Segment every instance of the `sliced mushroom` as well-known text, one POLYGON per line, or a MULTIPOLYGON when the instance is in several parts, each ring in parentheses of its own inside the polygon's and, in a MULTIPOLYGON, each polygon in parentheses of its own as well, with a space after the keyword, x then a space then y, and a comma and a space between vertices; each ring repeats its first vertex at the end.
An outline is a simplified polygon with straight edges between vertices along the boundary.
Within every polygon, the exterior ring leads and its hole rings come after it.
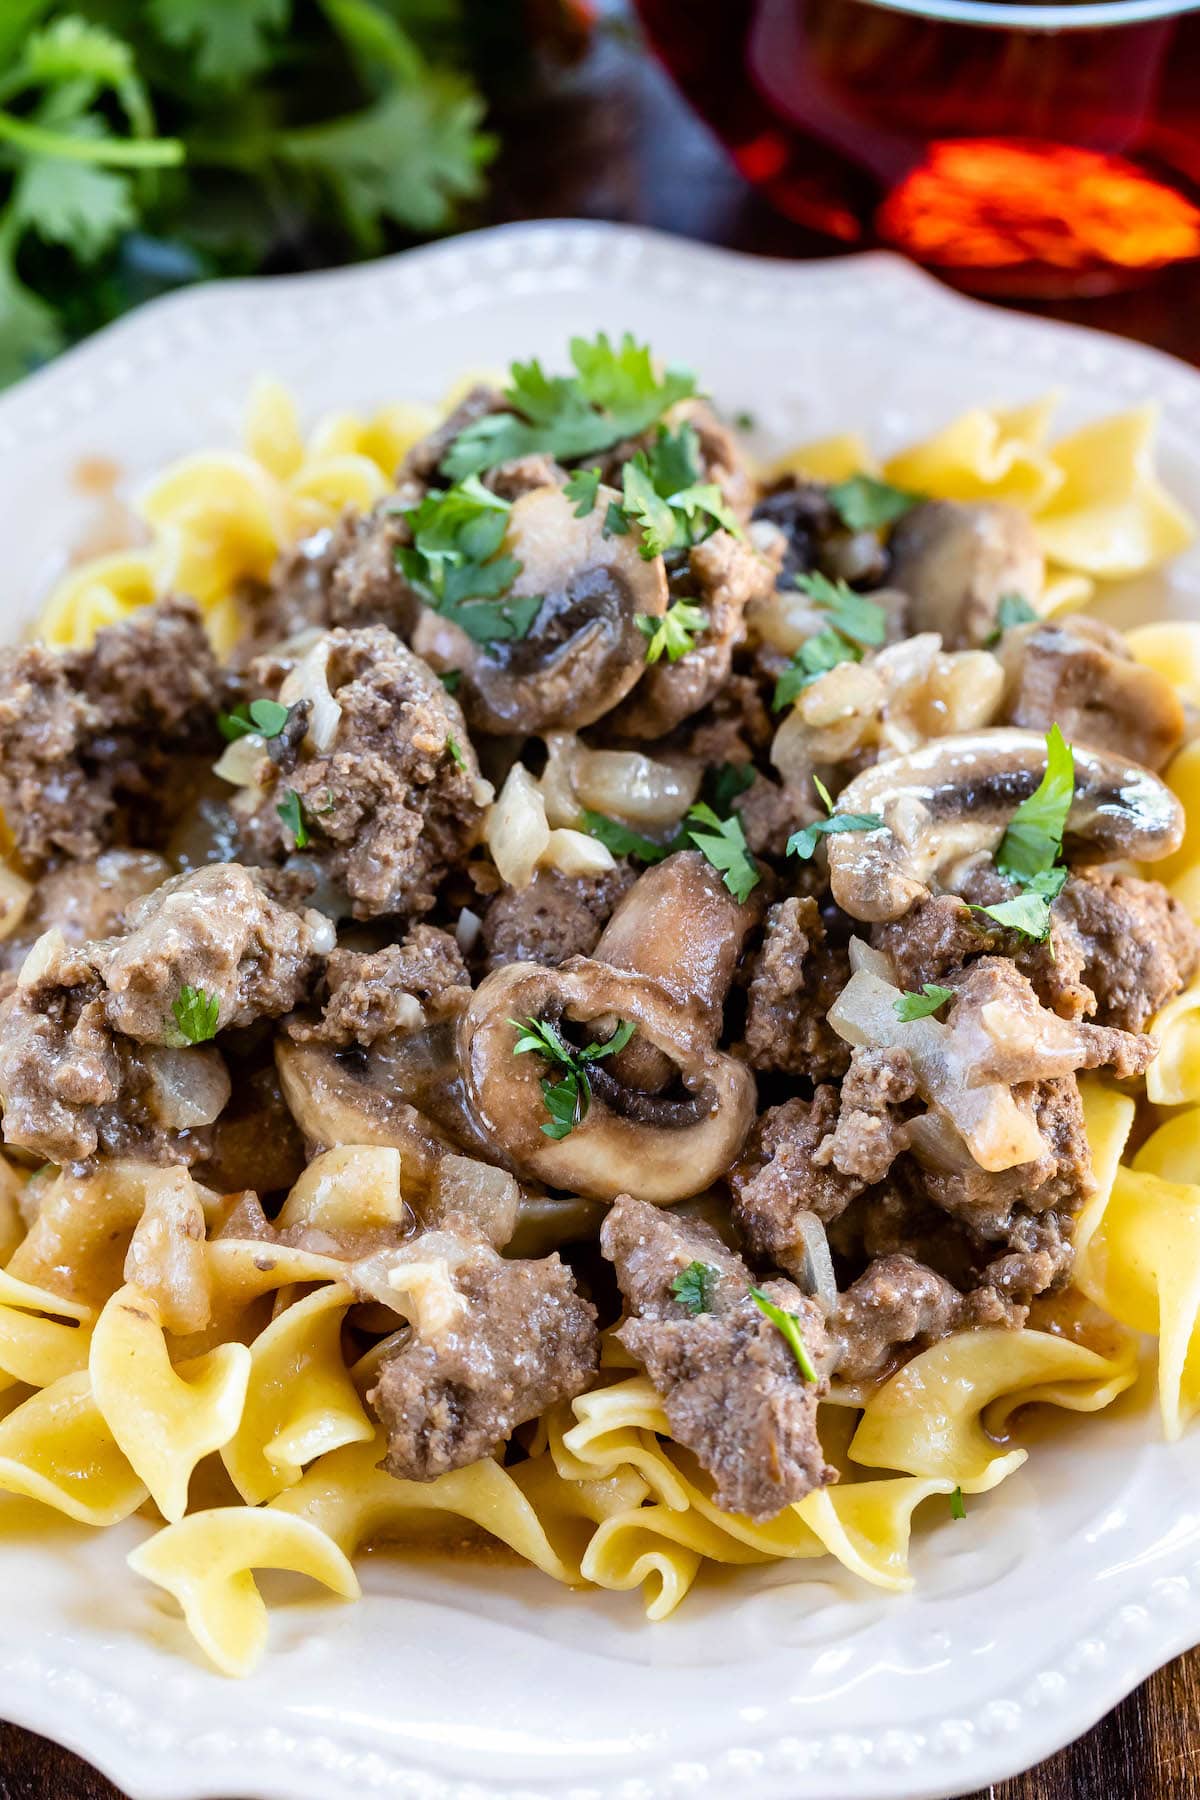
MULTIPOLYGON (((839 812, 881 815, 884 825, 873 831, 833 833, 828 838, 830 881, 837 905, 858 920, 880 921, 899 918, 958 862, 996 849, 1017 806, 1038 787, 1046 768, 1045 740, 1040 734, 1014 729, 995 729, 933 741, 914 752, 872 766, 849 783, 836 799, 839 812)), ((1067 861, 1087 864, 1124 859, 1153 861, 1173 853, 1183 838, 1183 811, 1178 801, 1155 775, 1108 753, 1075 747, 1075 794, 1063 843, 1067 861)))
POLYGON ((651 976, 681 1004, 694 1006, 697 1018, 714 1036, 719 1028, 722 1009, 747 936, 762 916, 762 888, 757 888, 748 902, 740 903, 725 886, 720 874, 698 850, 680 851, 646 870, 618 904, 593 951, 594 960, 614 967, 651 976))
POLYGON ((1009 680, 1003 717, 1016 726, 1045 730, 1056 721, 1070 743, 1097 745, 1157 772, 1165 767, 1182 744, 1187 723, 1178 693, 1158 671, 1133 660, 1122 634, 1098 619, 1073 617, 1021 627, 1004 634, 1003 659, 1009 680))
POLYGON ((911 596, 911 632, 938 631, 947 650, 984 645, 995 628, 1001 597, 1016 593, 1035 606, 1044 588, 1044 560, 1031 520, 1023 510, 1000 503, 965 504, 953 501, 929 501, 912 509, 897 523, 890 542, 892 562, 890 581, 911 596))
POLYGON ((662 1205, 698 1193, 720 1177, 736 1157, 755 1114, 755 1078, 745 1066, 715 1049, 709 1028, 697 1021, 696 1011, 649 977, 576 956, 554 970, 531 964, 510 964, 483 981, 459 1024, 459 1054, 478 1123, 519 1172, 585 1197, 610 1201, 623 1191, 662 1205), (564 1138, 553 1141, 542 1129, 548 1119, 541 1083, 547 1067, 538 1056, 514 1054, 517 1035, 512 1020, 541 1019, 568 1033, 580 1027, 583 1043, 604 1033, 604 1024, 617 1018, 633 1022, 639 1035, 671 1062, 676 1076, 671 1089, 652 1093, 624 1083, 600 1061, 591 1066, 593 1098, 587 1116, 564 1138))
POLYGON ((471 728, 493 734, 579 728, 597 720, 628 693, 644 671, 646 639, 636 623, 638 615, 662 616, 668 603, 667 581, 662 558, 642 559, 637 533, 604 535, 609 504, 620 500, 616 492, 601 485, 593 508, 583 519, 557 486, 545 486, 523 495, 513 505, 505 544, 523 566, 512 590, 514 597, 545 596, 528 635, 513 641, 478 645, 453 623, 431 612, 424 613, 413 638, 414 648, 436 668, 462 670, 460 697, 471 728))

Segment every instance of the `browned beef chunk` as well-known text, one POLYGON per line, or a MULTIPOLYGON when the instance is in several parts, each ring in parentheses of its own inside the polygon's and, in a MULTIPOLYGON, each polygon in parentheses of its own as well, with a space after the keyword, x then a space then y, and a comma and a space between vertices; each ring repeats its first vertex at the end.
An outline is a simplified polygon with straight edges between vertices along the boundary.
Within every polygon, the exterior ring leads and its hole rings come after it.
POLYGON ((768 597, 774 586, 774 567, 743 538, 721 529, 690 551, 687 573, 678 582, 706 613, 707 625, 696 637, 693 648, 674 663, 665 657, 647 668, 634 691, 610 717, 612 730, 638 739, 662 737, 698 711, 718 693, 729 677, 733 653, 745 636, 744 612, 751 601, 768 597))
POLYGON ((563 487, 568 479, 567 473, 549 453, 534 453, 500 464, 482 477, 482 483, 501 498, 514 502, 525 494, 547 486, 563 487))
POLYGON ((396 497, 387 498, 365 515, 346 508, 335 526, 322 529, 281 553, 267 588, 247 596, 251 625, 250 652, 267 651, 314 627, 384 625, 405 638, 411 633, 419 612, 420 600, 397 565, 397 550, 411 539, 396 497))
MULTIPOLYGON (((752 784, 733 800, 733 810, 740 819, 748 847, 757 856, 784 857, 790 836, 801 826, 816 816, 815 809, 809 810, 803 797, 795 791, 756 772, 752 784)), ((799 877, 817 876, 817 871, 809 865, 799 877)))
POLYGON ((756 752, 764 752, 772 741, 774 726, 767 710, 758 684, 749 675, 734 673, 706 707, 691 719, 680 733, 681 747, 686 754, 710 767, 728 763, 741 767, 750 762, 756 752))
POLYGON ((101 630, 90 650, 51 651, 40 645, 0 650, 0 803, 23 860, 38 868, 59 853, 85 860, 122 837, 143 845, 154 843, 172 798, 171 758, 216 743, 215 715, 223 700, 223 683, 198 611, 190 601, 171 599, 140 610, 121 623, 101 630))
MULTIPOLYGON (((272 898, 272 875, 221 863, 175 878, 129 908, 125 935, 72 948, 57 931, 41 937, 23 966, 15 991, 4 1005, 5 1041, 0 1053, 0 1092, 6 1139, 58 1162, 85 1159, 98 1151, 137 1153, 148 1134, 186 1131, 213 1123, 229 1097, 229 1080, 217 1052, 190 1046, 174 1010, 192 988, 203 1003, 218 1002, 217 1029, 244 1025, 288 1011, 312 987, 322 955, 333 945, 333 926, 318 912, 298 912, 272 898)), ((164 1140, 145 1153, 164 1156, 170 1147, 164 1140)))
POLYGON ((730 1175, 734 1216, 752 1252, 783 1267, 793 1267, 805 1252, 798 1222, 804 1213, 813 1213, 823 1224, 837 1218, 864 1187, 861 1179, 843 1173, 828 1162, 817 1162, 816 1153, 836 1127, 839 1110, 838 1090, 830 1086, 819 1086, 810 1102, 797 1097, 766 1111, 753 1127, 744 1156, 730 1175))
POLYGON ((869 1050, 856 1047, 841 1090, 839 1114, 834 1129, 816 1153, 816 1160, 870 1185, 881 1181, 910 1142, 906 1124, 899 1110, 915 1097, 916 1083, 909 1052, 899 1048, 869 1050))
POLYGON ((573 955, 590 955, 619 899, 633 882, 634 871, 625 864, 598 876, 568 876, 557 870, 540 870, 525 889, 503 889, 490 904, 483 920, 482 935, 490 970, 510 962, 534 962, 554 967, 573 955))
POLYGON ((383 1037, 454 1017, 467 1005, 470 997, 470 979, 456 941, 449 933, 427 925, 416 925, 402 942, 369 954, 338 948, 330 955, 326 967, 327 998, 319 1025, 294 1027, 293 1035, 302 1040, 310 1038, 344 1047, 356 1042, 366 1048, 383 1037))
POLYGON ((942 984, 948 975, 959 972, 967 961, 993 946, 994 940, 986 929, 987 923, 954 894, 930 895, 916 902, 901 919, 871 926, 870 943, 889 957, 895 972, 896 985, 907 992, 919 992, 925 983, 942 984))
POLYGON ((831 1330, 838 1348, 836 1365, 840 1378, 849 1382, 873 1381, 888 1373, 900 1360, 955 1332, 992 1326, 1015 1327, 1024 1322, 1024 1312, 1009 1306, 999 1294, 986 1287, 964 1296, 951 1283, 907 1254, 898 1254, 876 1259, 842 1296, 831 1330))
POLYGON ((849 1049, 826 1022, 829 1009, 850 977, 847 950, 829 943, 816 901, 793 897, 769 908, 763 945, 752 961, 745 1032, 747 1055, 753 1067, 806 1076, 817 1081, 842 1074, 849 1064, 849 1049))
POLYGON ((126 912, 133 903, 162 884, 172 871, 163 857, 149 851, 115 849, 102 852, 95 860, 69 861, 47 872, 35 884, 34 893, 18 933, 0 944, 0 953, 7 968, 18 969, 34 940, 46 931, 56 927, 70 946, 114 935, 123 928, 126 912))
MULTIPOLYGON (((612 1207, 601 1230, 601 1248, 614 1265, 629 1316, 616 1334, 641 1362, 662 1399, 674 1439, 691 1450, 714 1480, 717 1506, 762 1521, 837 1476, 824 1462, 816 1427, 817 1403, 827 1389, 826 1378, 806 1382, 784 1337, 753 1301, 749 1269, 708 1226, 622 1195, 612 1207), (672 1282, 695 1261, 711 1269, 709 1310, 694 1314, 672 1292, 672 1282)), ((773 1278, 762 1286, 769 1299, 797 1318, 808 1353, 819 1372, 827 1349, 821 1310, 788 1281, 773 1278)))
POLYGON ((1156 771, 1163 769, 1182 743, 1185 727, 1183 709, 1175 689, 1157 672, 1133 660, 1122 634, 1099 620, 1080 616, 1044 621, 1013 637, 1004 654, 1011 671, 1004 718, 1016 726, 1044 731, 1057 722, 1068 742, 1107 750, 1156 771))
POLYGON ((542 1260, 504 1260, 485 1244, 468 1242, 443 1232, 430 1232, 411 1244, 411 1257, 445 1265, 449 1304, 415 1304, 411 1338, 381 1363, 377 1383, 367 1397, 387 1433, 389 1451, 382 1466, 399 1479, 426 1481, 482 1459, 507 1440, 516 1426, 581 1393, 589 1386, 599 1363, 595 1309, 576 1292, 571 1272, 555 1254, 542 1260))
POLYGON ((1055 1209, 1067 1215, 1075 1213, 1095 1188, 1077 1080, 1071 1075, 1016 1089, 1019 1097, 1028 1095, 1038 1127, 1049 1147, 1038 1160, 997 1172, 986 1171, 967 1158, 955 1169, 922 1168, 921 1183, 926 1196, 986 1240, 1003 1240, 1011 1230, 1014 1218, 1055 1209))
MULTIPOLYGON (((242 828, 250 851, 263 862, 283 858, 294 848, 293 831, 277 810, 294 793, 310 840, 306 853, 345 894, 355 918, 394 913, 419 916, 433 906, 437 885, 477 839, 483 815, 478 767, 461 711, 428 666, 382 625, 329 633, 328 684, 341 712, 330 748, 303 756, 288 773, 272 770, 265 794, 242 828)), ((263 675, 279 677, 279 665, 263 665, 263 675)))
POLYGON ((1143 1031, 1152 1016, 1190 981, 1200 963, 1200 934, 1180 903, 1160 883, 1100 870, 1088 870, 1071 877, 1055 907, 1066 935, 1074 937, 1082 964, 1082 979, 1093 995, 1095 1015, 1103 1024, 1131 1032, 1143 1031))
POLYGON ((973 1073, 977 1081, 1001 1081, 1011 1086, 1078 1069, 1109 1067, 1119 1080, 1143 1073, 1157 1052, 1153 1038, 1080 1020, 1063 1021, 1043 1008, 1029 979, 1010 958, 986 956, 976 961, 950 983, 957 993, 949 1020, 961 1040, 969 1023, 975 1027, 973 1073))

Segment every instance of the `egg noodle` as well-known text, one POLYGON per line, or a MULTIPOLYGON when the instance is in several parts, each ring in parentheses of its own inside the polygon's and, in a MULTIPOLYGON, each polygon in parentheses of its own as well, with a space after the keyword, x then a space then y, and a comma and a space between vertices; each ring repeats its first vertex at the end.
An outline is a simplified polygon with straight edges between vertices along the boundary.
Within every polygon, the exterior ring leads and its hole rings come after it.
MULTIPOLYGON (((1146 1079, 1149 1102, 1168 1111, 1125 1161, 1136 1102, 1095 1076, 1081 1082, 1097 1187, 1075 1227, 1077 1305, 1104 1313, 1105 1330, 1076 1332, 1048 1315, 1045 1328, 963 1331, 921 1352, 865 1398, 835 1384, 819 1415, 822 1447, 841 1477, 763 1524, 719 1511, 697 1461, 676 1442, 654 1387, 612 1335, 605 1338, 600 1384, 523 1434, 521 1454, 486 1459, 426 1482, 399 1481, 378 1468, 386 1446, 364 1403, 374 1359, 346 1366, 342 1323, 356 1300, 343 1260, 229 1232, 228 1201, 180 1170, 114 1160, 87 1174, 0 1164, 0 1490, 37 1501, 93 1531, 136 1516, 145 1532, 129 1567, 173 1596, 203 1651, 229 1675, 251 1671, 267 1643, 267 1614, 253 1572, 290 1570, 349 1600, 360 1592, 354 1557, 374 1541, 433 1542, 480 1531, 563 1585, 640 1591, 649 1617, 663 1619, 682 1601, 704 1566, 830 1556, 873 1587, 906 1590, 912 1517, 926 1500, 988 1492, 1026 1460, 1008 1433, 1012 1413, 1033 1401, 1076 1412, 1099 1412, 1136 1381, 1141 1333, 1157 1337, 1161 1425, 1177 1438, 1200 1402, 1200 979, 1152 1021, 1162 1047, 1146 1079), (159 1283, 157 1253, 167 1236, 186 1265, 159 1283)), ((146 542, 73 568, 46 602, 39 633, 52 646, 87 646, 97 631, 169 591, 194 596, 221 653, 239 636, 239 584, 267 577, 280 551, 350 508, 366 510, 386 494, 401 456, 437 416, 415 405, 327 418, 305 439, 289 393, 266 379, 254 388, 242 450, 191 454, 148 483, 135 502, 146 542)), ((1013 410, 974 410, 882 465, 887 480, 936 498, 1010 500, 1031 513, 1049 565, 1043 611, 1081 607, 1103 583, 1156 569, 1189 542, 1192 526, 1154 474, 1152 409, 1138 408, 1050 442, 1051 399, 1013 410)), ((400 1149, 345 1144, 316 1157, 290 1196, 282 1222, 333 1232, 348 1219, 401 1220, 406 1173, 400 1149)), ((1166 775, 1192 820, 1184 846, 1155 871, 1200 923, 1200 744, 1189 745, 1166 775)), ((1200 708, 1200 625, 1160 623, 1130 633, 1130 650, 1200 708)), ((866 443, 846 435, 792 451, 776 468, 832 481, 877 467, 866 443)))

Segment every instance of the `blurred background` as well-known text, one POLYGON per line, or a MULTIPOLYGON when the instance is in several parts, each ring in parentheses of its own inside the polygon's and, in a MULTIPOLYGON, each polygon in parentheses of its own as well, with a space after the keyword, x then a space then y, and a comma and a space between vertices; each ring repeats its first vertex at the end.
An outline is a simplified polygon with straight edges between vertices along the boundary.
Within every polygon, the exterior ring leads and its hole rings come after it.
POLYGON ((4 0, 0 7, 0 380, 10 381, 151 295, 217 275, 305 270, 385 253, 454 230, 543 215, 627 220, 775 256, 831 255, 880 245, 900 250, 964 290, 1130 334, 1200 360, 1200 10, 1163 0, 1086 0, 1061 6, 969 0, 428 0, 4 0))

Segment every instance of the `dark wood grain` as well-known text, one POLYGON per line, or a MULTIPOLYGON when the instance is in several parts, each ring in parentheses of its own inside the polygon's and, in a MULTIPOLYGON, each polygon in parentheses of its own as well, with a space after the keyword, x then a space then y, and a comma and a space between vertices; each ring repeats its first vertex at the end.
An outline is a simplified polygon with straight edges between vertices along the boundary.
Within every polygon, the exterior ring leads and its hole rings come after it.
MULTIPOLYGON (((573 69, 549 72, 531 87, 496 96, 496 123, 506 139, 483 223, 535 217, 572 216, 628 221, 765 255, 799 257, 829 254, 828 244, 776 217, 742 181, 704 128, 690 116, 658 69, 641 54, 618 7, 588 55, 573 69)), ((1040 1767, 964 1800, 1200 1800, 1200 1651, 1160 1671, 1085 1737, 1040 1767)), ((1121 333, 1200 363, 1200 268, 1192 264, 1140 290, 1106 299, 1031 306, 1028 310, 1121 333)), ((84 1762, 40 1738, 0 1723, 0 1800, 123 1800, 117 1790, 84 1762)))

